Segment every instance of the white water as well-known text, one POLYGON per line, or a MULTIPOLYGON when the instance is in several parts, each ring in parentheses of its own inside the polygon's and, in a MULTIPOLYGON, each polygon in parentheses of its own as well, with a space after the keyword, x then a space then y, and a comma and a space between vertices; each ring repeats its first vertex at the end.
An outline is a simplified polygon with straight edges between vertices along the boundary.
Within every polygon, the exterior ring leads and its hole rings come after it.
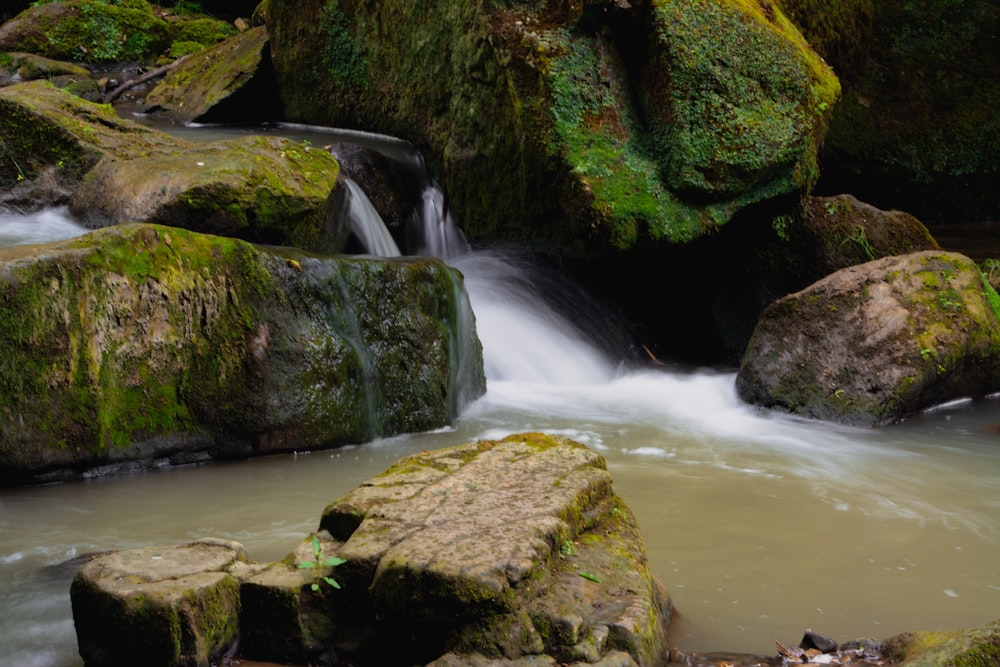
POLYGON ((13 213, 0 211, 0 247, 42 243, 78 236, 88 231, 72 218, 65 207, 46 209, 28 214, 13 213))
POLYGON ((533 275, 500 255, 470 252, 450 260, 464 272, 485 351, 489 390, 448 430, 392 438, 342 450, 154 472, 136 476, 0 491, 0 667, 78 667, 68 594, 73 568, 59 563, 87 552, 178 542, 207 535, 240 540, 259 561, 281 558, 316 525, 324 506, 406 453, 530 430, 564 433, 604 453, 617 490, 638 516, 653 572, 665 583, 679 611, 670 639, 684 651, 728 650, 773 654, 773 640, 796 643, 805 627, 845 640, 866 635, 882 638, 907 630, 955 628, 985 623, 1000 614, 1000 438, 983 428, 1000 421, 1000 399, 960 402, 882 430, 856 430, 764 413, 739 403, 730 372, 629 369, 601 352, 582 331, 554 313, 533 290, 533 275))
POLYGON ((347 188, 347 215, 351 224, 351 230, 368 253, 382 257, 397 257, 401 255, 398 247, 377 211, 364 191, 352 180, 344 177, 343 181, 347 188))

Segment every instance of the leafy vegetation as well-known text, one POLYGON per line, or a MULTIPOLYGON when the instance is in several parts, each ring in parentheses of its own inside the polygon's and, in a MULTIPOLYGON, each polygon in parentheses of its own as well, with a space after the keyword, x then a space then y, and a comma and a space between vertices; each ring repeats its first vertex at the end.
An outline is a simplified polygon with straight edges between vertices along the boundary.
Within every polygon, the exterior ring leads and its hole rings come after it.
POLYGON ((321 573, 326 568, 332 568, 347 563, 346 559, 334 556, 323 557, 321 545, 317 536, 313 535, 311 541, 311 546, 313 554, 313 560, 300 561, 297 565, 298 569, 316 569, 316 580, 311 584, 311 588, 315 593, 321 589, 320 582, 324 582, 334 589, 341 589, 340 584, 331 575, 321 573))

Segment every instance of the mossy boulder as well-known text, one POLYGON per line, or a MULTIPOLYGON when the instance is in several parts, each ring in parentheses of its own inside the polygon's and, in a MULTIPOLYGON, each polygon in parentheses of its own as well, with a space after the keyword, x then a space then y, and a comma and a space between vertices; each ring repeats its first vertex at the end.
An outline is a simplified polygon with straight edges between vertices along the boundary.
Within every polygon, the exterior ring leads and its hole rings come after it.
POLYGON ((263 25, 248 30, 211 47, 194 53, 173 69, 146 95, 143 108, 146 112, 166 115, 178 122, 255 122, 278 119, 277 91, 270 62, 267 30, 263 25))
POLYGON ((983 667, 1000 664, 1000 619, 979 627, 947 632, 911 632, 902 634, 887 640, 886 644, 893 664, 898 664, 902 667, 941 667, 945 666, 970 667, 983 667))
POLYGON ((73 580, 71 598, 80 654, 87 667, 109 667, 128 664, 139 664, 157 667, 206 667, 216 663, 234 647, 239 637, 240 583, 230 570, 242 571, 239 565, 247 560, 246 551, 238 543, 215 540, 205 540, 182 545, 137 549, 100 555, 84 564, 73 580))
POLYGON ((450 204, 471 239, 503 239, 543 245, 549 250, 584 253, 655 243, 684 243, 716 230, 745 206, 778 196, 806 192, 817 178, 816 153, 840 87, 834 75, 773 3, 736 0, 676 0, 623 7, 613 1, 563 5, 449 2, 433 6, 310 1, 296 5, 271 3, 268 20, 273 56, 289 118, 293 120, 351 126, 402 135, 424 149, 450 195, 450 204))
POLYGON ((835 271, 877 258, 939 248, 925 226, 913 216, 900 211, 882 211, 847 194, 830 197, 806 197, 785 207, 754 207, 741 212, 715 235, 676 248, 631 254, 623 258, 578 262, 574 270, 583 277, 591 277, 593 289, 615 303, 630 320, 640 325, 656 355, 699 363, 739 364, 761 313, 774 300, 800 290, 835 271), (650 291, 635 286, 671 286, 664 307, 650 307, 650 291), (684 326, 677 326, 678 318, 683 318, 684 326))
POLYGON ((88 226, 97 227, 131 221, 160 223, 242 238, 250 241, 293 246, 321 252, 338 252, 340 243, 327 229, 328 199, 336 184, 338 164, 330 154, 283 138, 257 136, 207 144, 186 141, 118 117, 110 106, 89 103, 39 81, 0 88, 0 136, 6 149, 0 157, 0 191, 4 200, 28 208, 51 204, 68 204, 75 215, 88 226))
POLYGON ((138 465, 326 447, 403 432, 425 430, 446 425, 465 403, 485 391, 481 351, 459 274, 434 259, 387 261, 274 254, 240 241, 159 226, 133 224, 107 228, 61 243, 0 249, 0 480, 14 482, 116 470, 131 461, 138 465))
MULTIPOLYGON (((880 207, 906 209, 928 222, 959 222, 997 219, 1000 215, 1000 200, 995 193, 1000 174, 1000 83, 1000 51, 995 42, 1000 28, 1000 6, 989 0, 916 0, 905 2, 873 2, 871 37, 857 48, 861 64, 845 83, 843 99, 835 111, 821 157, 824 173, 818 187, 827 192, 850 192, 880 207)), ((815 6, 816 16, 824 16, 843 3, 818 3, 795 0, 795 4, 815 6)), ((807 37, 813 33, 809 25, 802 25, 807 37)))
POLYGON ((633 514, 615 493, 602 456, 562 437, 521 433, 498 441, 482 441, 407 457, 325 509, 317 538, 322 559, 332 554, 347 560, 332 572, 342 589, 333 591, 313 573, 321 592, 312 594, 294 564, 315 559, 308 540, 280 566, 255 575, 245 588, 244 600, 273 600, 259 606, 262 617, 244 617, 246 658, 307 661, 323 650, 361 664, 476 664, 475 659, 548 660, 594 662, 616 656, 620 664, 659 665, 666 660, 665 630, 672 610, 667 594, 648 570, 643 544, 633 514), (288 638, 302 638, 304 644, 288 645, 288 638))
POLYGON ((736 383, 740 396, 749 402, 813 418, 870 426, 892 423, 925 408, 960 397, 983 395, 1000 390, 1000 299, 973 261, 959 254, 927 251, 908 255, 883 258, 836 272, 799 292, 780 299, 767 308, 761 316, 740 367, 736 383))
POLYGON ((0 26, 0 50, 29 52, 55 59, 94 63, 117 62, 145 62, 153 59, 169 45, 167 23, 153 12, 152 7, 144 0, 128 0, 118 3, 103 2, 99 0, 67 0, 30 7, 0 26))

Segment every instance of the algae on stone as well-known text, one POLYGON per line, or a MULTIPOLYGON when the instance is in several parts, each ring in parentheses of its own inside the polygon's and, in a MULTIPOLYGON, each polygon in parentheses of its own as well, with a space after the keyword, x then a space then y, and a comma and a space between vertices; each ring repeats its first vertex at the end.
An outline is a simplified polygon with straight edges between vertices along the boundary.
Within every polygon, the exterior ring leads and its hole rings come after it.
POLYGON ((744 400, 810 417, 857 425, 874 426, 895 422, 919 410, 957 398, 989 394, 1000 388, 1000 322, 994 314, 978 267, 966 257, 953 253, 927 251, 908 255, 887 257, 839 271, 798 292, 776 301, 764 311, 752 337, 737 376, 737 389, 744 400))
POLYGON ((778 196, 805 193, 816 180, 816 153, 839 88, 836 78, 773 4, 731 0, 657 2, 625 10, 612 5, 541 7, 529 4, 447 2, 433 7, 339 2, 334 5, 312 0, 295 7, 269 6, 273 56, 291 119, 332 124, 363 124, 368 129, 404 135, 424 150, 449 192, 450 203, 471 238, 516 240, 576 254, 622 250, 657 242, 681 243, 712 232, 745 206, 778 196), (327 46, 335 38, 356 68, 346 80, 331 72, 327 46))
POLYGON ((459 328, 458 317, 469 305, 460 281, 441 274, 454 272, 437 260, 401 261, 296 257, 293 265, 287 257, 239 241, 160 226, 126 225, 106 228, 67 242, 0 249, 0 474, 17 480, 54 469, 70 472, 130 460, 149 462, 184 452, 210 451, 216 456, 236 456, 364 441, 376 436, 439 427, 449 422, 464 404, 484 391, 481 350, 473 328, 459 328), (459 350, 473 357, 464 369, 450 356, 459 350))

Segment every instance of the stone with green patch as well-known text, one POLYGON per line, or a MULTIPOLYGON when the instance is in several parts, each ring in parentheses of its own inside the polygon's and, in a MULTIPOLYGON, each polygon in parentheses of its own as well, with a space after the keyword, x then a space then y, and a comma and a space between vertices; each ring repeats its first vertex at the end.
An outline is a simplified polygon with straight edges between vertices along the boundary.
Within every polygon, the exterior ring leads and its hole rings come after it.
POLYGON ((764 310, 737 375, 737 391, 749 402, 810 417, 868 426, 892 423, 922 409, 957 398, 989 394, 1000 389, 1000 325, 979 268, 968 258, 954 253, 929 251, 880 259, 836 272, 799 292, 780 299, 764 310))

